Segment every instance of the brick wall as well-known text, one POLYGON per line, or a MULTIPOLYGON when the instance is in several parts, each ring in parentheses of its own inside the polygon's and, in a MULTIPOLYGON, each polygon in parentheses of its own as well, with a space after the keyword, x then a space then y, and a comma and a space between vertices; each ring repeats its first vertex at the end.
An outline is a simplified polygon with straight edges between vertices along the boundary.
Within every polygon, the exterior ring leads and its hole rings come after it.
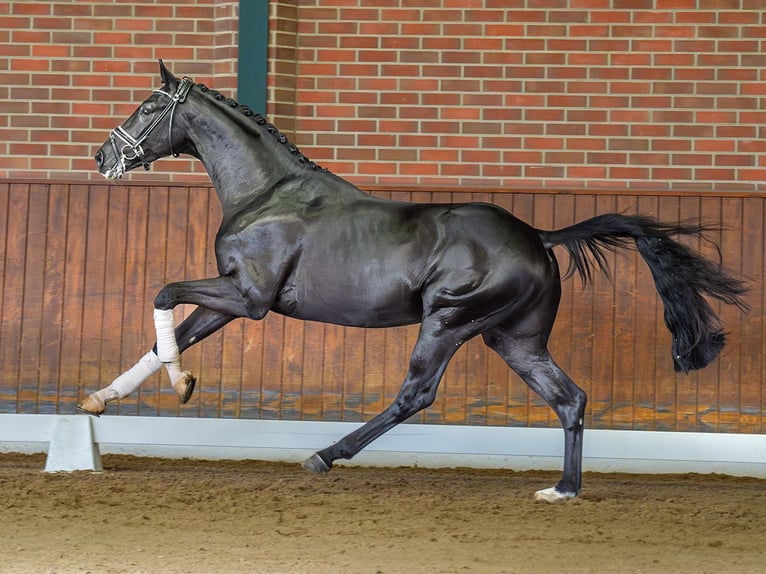
MULTIPOLYGON (((280 0, 271 3, 269 115, 311 158, 360 184, 427 185, 523 188, 540 186, 743 191, 766 189, 765 129, 766 14, 762 0, 280 0)), ((177 74, 188 74, 235 96, 237 1, 79 2, 18 1, 0 4, 0 177, 95 178, 91 156, 106 135, 157 83, 156 58, 163 57, 177 74)), ((133 179, 206 179, 199 165, 189 160, 162 160, 150 174, 132 172, 133 179)))
POLYGON ((343 2, 334 0, 300 1, 298 83, 298 133, 304 152, 323 164, 363 182, 411 182, 467 186, 679 188, 697 190, 763 189, 765 177, 766 14, 763 0, 482 0, 343 2))
MULTIPOLYGON (((25 178, 98 178, 92 157, 111 129, 123 120, 159 83, 157 60, 161 57, 179 73, 227 90, 236 88, 237 1, 212 0, 208 2, 172 1, 165 2, 61 1, 15 1, 0 3, 0 168, 0 177, 25 178)), ((198 161, 187 160, 160 160, 150 173, 132 172, 132 179, 207 179, 198 161)))

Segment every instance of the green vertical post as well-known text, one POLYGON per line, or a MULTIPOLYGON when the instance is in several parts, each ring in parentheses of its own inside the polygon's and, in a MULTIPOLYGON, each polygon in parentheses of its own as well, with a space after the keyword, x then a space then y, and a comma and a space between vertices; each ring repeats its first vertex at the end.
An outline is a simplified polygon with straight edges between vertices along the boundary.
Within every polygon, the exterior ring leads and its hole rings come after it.
POLYGON ((268 33, 269 11, 268 0, 239 0, 239 42, 238 65, 238 93, 237 98, 240 103, 245 104, 258 113, 265 115, 267 99, 268 49, 268 33))

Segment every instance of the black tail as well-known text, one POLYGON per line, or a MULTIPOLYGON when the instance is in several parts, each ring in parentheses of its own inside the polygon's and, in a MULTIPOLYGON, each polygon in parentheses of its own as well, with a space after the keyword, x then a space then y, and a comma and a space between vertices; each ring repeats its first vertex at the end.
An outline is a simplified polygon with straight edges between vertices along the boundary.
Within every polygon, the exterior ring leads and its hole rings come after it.
POLYGON ((721 267, 685 246, 670 238, 674 235, 700 235, 707 230, 706 226, 662 223, 650 217, 615 214, 604 214, 557 231, 538 231, 546 249, 560 244, 570 253, 570 260, 567 277, 577 272, 585 282, 591 278, 594 260, 600 271, 609 275, 604 250, 613 251, 619 247, 630 247, 631 241, 635 241, 636 248, 650 268, 658 292, 664 304, 665 322, 672 335, 674 369, 683 372, 704 367, 717 357, 726 341, 718 317, 703 296, 704 294, 747 311, 748 305, 741 299, 748 289, 744 281, 724 271, 721 267))

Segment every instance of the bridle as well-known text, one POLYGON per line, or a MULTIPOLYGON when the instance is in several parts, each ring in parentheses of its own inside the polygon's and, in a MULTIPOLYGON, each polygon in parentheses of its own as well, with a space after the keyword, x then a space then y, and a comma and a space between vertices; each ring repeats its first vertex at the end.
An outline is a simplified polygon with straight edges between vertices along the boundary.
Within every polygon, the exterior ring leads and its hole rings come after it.
POLYGON ((126 162, 138 158, 145 170, 149 170, 150 162, 146 160, 142 146, 148 137, 164 118, 169 114, 168 133, 171 154, 177 158, 179 154, 173 150, 172 136, 173 118, 176 105, 184 102, 193 84, 193 80, 187 77, 183 77, 173 96, 162 90, 154 90, 153 93, 161 94, 171 99, 149 125, 135 138, 128 133, 120 126, 116 127, 110 134, 109 138, 118 163, 117 167, 118 179, 126 170, 126 162), (117 138, 125 143, 120 149, 118 146, 117 138))

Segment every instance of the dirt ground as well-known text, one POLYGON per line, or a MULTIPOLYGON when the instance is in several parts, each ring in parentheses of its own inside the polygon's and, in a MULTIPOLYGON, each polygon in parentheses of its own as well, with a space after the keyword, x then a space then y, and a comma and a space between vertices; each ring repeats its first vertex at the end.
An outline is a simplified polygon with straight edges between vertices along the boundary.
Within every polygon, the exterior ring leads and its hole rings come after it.
POLYGON ((556 482, 556 473, 459 469, 455 470, 336 468, 326 475, 311 475, 298 466, 248 461, 224 462, 156 459, 104 454, 104 473, 43 473, 45 455, 0 454, 0 573, 10 573, 320 573, 618 573, 760 573, 766 571, 766 481, 711 475, 650 475, 586 474, 581 498, 558 505, 534 502, 531 493, 556 482))

